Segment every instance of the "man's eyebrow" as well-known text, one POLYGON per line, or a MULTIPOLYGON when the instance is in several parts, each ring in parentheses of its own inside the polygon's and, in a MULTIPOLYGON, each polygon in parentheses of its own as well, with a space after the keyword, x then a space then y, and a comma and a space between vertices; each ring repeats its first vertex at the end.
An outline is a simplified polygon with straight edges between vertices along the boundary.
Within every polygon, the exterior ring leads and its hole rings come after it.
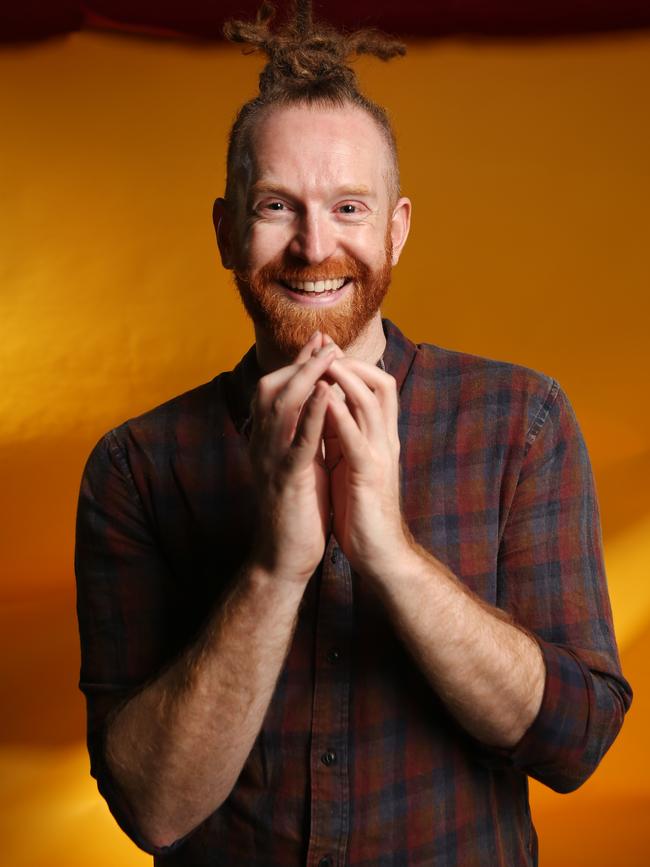
POLYGON ((267 193, 274 194, 289 198, 293 196, 289 189, 281 185, 272 183, 272 182, 259 181, 250 186, 250 194, 254 195, 267 193))
MULTIPOLYGON (((270 194, 288 198, 295 198, 295 193, 282 185, 271 182, 263 181, 258 181, 250 187, 250 195, 270 194)), ((374 195, 372 189, 365 185, 343 185, 335 190, 335 197, 342 196, 370 196, 374 195)))
POLYGON ((352 196, 356 195, 361 196, 370 196, 374 195, 372 189, 364 185, 354 185, 352 186, 343 186, 338 191, 338 195, 352 196))

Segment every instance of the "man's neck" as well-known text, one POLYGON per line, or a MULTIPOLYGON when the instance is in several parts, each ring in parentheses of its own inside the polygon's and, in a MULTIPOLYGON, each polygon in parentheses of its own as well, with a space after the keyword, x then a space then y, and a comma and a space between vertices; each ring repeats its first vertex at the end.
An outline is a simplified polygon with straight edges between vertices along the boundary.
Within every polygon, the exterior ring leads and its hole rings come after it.
MULTIPOLYGON (((358 336, 344 351, 346 356, 353 357, 372 364, 376 364, 384 353, 386 341, 381 320, 381 313, 378 311, 365 328, 358 336)), ((293 359, 287 357, 279 351, 263 330, 255 326, 257 361, 262 372, 267 373, 292 363, 293 359)))

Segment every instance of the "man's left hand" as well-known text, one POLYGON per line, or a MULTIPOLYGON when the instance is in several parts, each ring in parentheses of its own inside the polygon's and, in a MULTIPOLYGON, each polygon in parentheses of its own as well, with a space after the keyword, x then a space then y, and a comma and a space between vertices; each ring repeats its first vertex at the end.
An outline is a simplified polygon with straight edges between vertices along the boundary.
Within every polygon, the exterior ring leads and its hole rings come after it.
POLYGON ((333 529, 339 545, 355 570, 361 575, 380 576, 406 552, 411 550, 408 533, 403 524, 400 502, 399 463, 400 446, 397 427, 398 403, 395 378, 375 366, 351 357, 340 357, 330 364, 326 378, 340 387, 345 399, 333 387, 330 392, 324 436, 326 465, 330 468, 330 493, 333 512, 333 529))

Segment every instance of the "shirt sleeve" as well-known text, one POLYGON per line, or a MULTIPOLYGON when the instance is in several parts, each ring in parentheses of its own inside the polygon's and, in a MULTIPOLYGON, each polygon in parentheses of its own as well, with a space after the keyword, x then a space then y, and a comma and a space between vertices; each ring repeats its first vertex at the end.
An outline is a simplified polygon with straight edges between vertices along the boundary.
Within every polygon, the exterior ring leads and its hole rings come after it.
POLYGON ((517 768, 559 792, 573 791, 590 776, 615 738, 632 699, 632 691, 621 672, 606 583, 597 498, 587 451, 571 406, 555 382, 528 434, 527 449, 499 548, 498 577, 502 607, 539 642, 546 670, 545 686, 539 714, 521 740, 512 750, 488 750, 493 759, 517 768))
POLYGON ((75 557, 77 588, 77 608, 81 646, 80 690, 85 694, 87 709, 87 739, 92 775, 96 778, 99 790, 120 826, 138 846, 151 854, 163 854, 180 845, 181 841, 164 848, 153 847, 140 835, 128 804, 115 783, 105 760, 104 741, 107 725, 112 715, 156 673, 160 666, 165 619, 165 588, 169 586, 170 576, 148 522, 132 477, 126 455, 112 431, 101 439, 90 455, 83 474, 78 504, 75 557))

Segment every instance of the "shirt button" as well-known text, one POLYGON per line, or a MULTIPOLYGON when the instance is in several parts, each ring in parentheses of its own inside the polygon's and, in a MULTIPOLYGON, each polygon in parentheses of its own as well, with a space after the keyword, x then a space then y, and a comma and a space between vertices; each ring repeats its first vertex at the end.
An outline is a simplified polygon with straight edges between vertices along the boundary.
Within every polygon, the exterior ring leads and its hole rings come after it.
POLYGON ((334 664, 338 662, 341 657, 341 651, 337 648, 331 648, 327 654, 327 660, 330 664, 334 664))
POLYGON ((330 559, 333 564, 336 564, 338 557, 337 550, 335 547, 332 551, 330 559))
POLYGON ((318 866, 319 867, 333 867, 333 861, 331 857, 329 856, 325 856, 319 861, 318 866))
POLYGON ((326 752, 321 755, 321 760, 324 765, 328 767, 332 765, 336 762, 336 755, 335 751, 331 750, 327 750, 326 752))

